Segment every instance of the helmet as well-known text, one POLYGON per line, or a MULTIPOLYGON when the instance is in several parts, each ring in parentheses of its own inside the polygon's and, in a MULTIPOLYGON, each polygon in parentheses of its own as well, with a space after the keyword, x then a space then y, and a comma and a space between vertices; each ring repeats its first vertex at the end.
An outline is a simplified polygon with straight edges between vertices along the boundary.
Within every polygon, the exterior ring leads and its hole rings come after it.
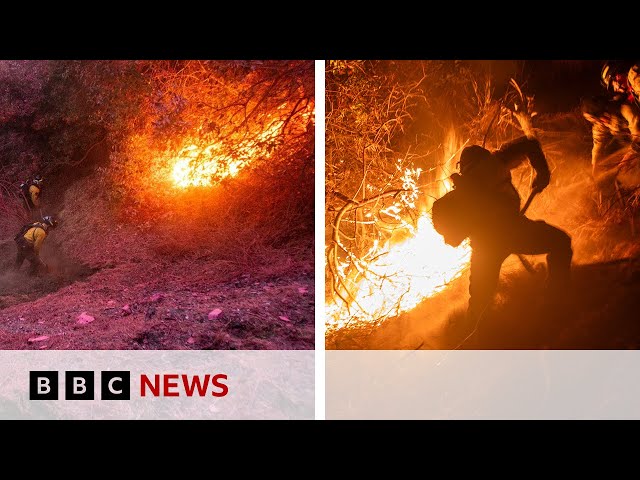
POLYGON ((58 224, 58 220, 53 217, 54 216, 47 215, 42 218, 42 222, 47 225, 48 225, 53 228, 55 228, 58 224))
POLYGON ((603 66, 601 72, 601 84, 609 91, 614 88, 613 82, 616 81, 621 85, 627 84, 627 77, 629 70, 634 63, 630 61, 614 60, 616 61, 606 61, 603 66))
POLYGON ((491 152, 488 150, 478 145, 472 145, 463 149, 460 156, 459 167, 460 173, 463 175, 473 169, 478 163, 486 160, 491 157, 491 152))

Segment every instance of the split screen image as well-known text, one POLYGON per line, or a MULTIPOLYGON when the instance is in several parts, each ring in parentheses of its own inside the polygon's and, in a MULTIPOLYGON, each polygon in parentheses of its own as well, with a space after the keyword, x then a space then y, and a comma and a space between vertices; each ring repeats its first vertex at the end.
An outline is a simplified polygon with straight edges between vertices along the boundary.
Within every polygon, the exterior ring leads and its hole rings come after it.
POLYGON ((640 326, 632 313, 640 306, 640 247, 638 218, 640 199, 638 76, 634 62, 587 60, 220 60, 0 60, 0 210, 0 348, 10 350, 371 350, 637 349, 640 345, 640 326), (319 92, 315 81, 317 68, 324 69, 324 90, 319 92), (315 235, 317 218, 324 219, 324 236, 315 235), (324 102, 324 118, 316 118, 316 102, 324 102), (316 304, 316 288, 324 292, 324 303, 316 304), (324 191, 324 206, 316 202, 318 188, 324 191), (325 344, 317 345, 316 330, 321 329, 325 344), (324 144, 324 158, 315 155, 318 144, 324 144))

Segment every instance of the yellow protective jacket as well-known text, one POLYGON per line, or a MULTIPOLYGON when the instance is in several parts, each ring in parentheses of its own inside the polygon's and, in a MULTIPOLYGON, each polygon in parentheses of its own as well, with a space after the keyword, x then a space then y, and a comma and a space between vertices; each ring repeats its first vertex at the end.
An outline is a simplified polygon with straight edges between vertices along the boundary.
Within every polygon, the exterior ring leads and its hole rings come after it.
POLYGON ((36 208, 40 206, 40 188, 35 185, 31 185, 29 188, 29 193, 30 199, 33 204, 36 208))
POLYGON ((36 254, 39 255, 43 242, 47 235, 46 229, 42 226, 38 225, 31 228, 24 234, 24 238, 33 248, 36 254))

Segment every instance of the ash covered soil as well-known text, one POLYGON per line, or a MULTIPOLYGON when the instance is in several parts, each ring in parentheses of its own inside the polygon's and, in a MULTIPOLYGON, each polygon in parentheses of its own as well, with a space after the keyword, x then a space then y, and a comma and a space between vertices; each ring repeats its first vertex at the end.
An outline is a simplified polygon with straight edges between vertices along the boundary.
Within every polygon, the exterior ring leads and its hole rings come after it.
MULTIPOLYGON (((198 349, 314 349, 314 275, 313 238, 305 238, 286 248, 253 252, 251 246, 241 242, 218 249, 181 248, 180 239, 160 238, 153 230, 144 232, 131 225, 94 222, 88 225, 83 215, 71 206, 60 213, 63 223, 48 236, 43 246, 42 257, 51 268, 50 274, 38 277, 29 276, 27 261, 17 273, 12 268, 15 256, 15 245, 8 231, 0 246, 0 349, 198 349)), ((91 208, 97 210, 104 198, 82 199, 83 186, 68 189, 64 205, 95 203, 91 208)))

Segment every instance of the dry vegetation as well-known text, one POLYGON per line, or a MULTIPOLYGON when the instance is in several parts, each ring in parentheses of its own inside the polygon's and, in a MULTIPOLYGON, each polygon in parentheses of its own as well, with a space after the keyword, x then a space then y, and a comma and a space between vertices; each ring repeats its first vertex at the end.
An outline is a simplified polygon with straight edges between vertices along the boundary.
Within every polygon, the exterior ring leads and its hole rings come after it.
POLYGON ((307 61, 125 61, 99 62, 50 62, 46 64, 10 62, 4 66, 7 84, 22 86, 18 73, 38 78, 40 89, 31 88, 24 101, 34 106, 6 123, 0 135, 5 154, 0 180, 0 206, 11 213, 2 220, 3 275, 0 284, 0 348, 178 349, 183 348, 246 349, 313 349, 314 325, 313 285, 314 93, 314 64, 307 61), (24 217, 15 192, 18 181, 40 171, 47 181, 43 196, 46 211, 60 216, 61 224, 46 240, 43 256, 54 268, 54 274, 37 280, 8 271, 14 254, 12 238, 24 217), (96 320, 81 326, 75 322, 84 311, 96 320), (29 343, 29 338, 48 336, 45 342, 29 343), (40 143, 42 130, 47 130, 47 144, 40 143))
MULTIPOLYGON (((528 91, 526 77, 503 89, 469 62, 339 62, 328 62, 327 83, 327 291, 327 305, 342 307, 347 327, 339 328, 329 320, 326 348, 601 348, 639 346, 640 330, 629 319, 636 307, 639 254, 637 190, 622 191, 605 198, 599 197, 590 174, 590 128, 577 109, 558 113, 535 112, 535 91, 528 91), (454 156, 467 141, 494 149, 531 128, 541 141, 552 171, 552 184, 535 199, 527 215, 557 225, 572 235, 575 281, 570 312, 544 312, 539 309, 540 286, 544 277, 544 257, 529 257, 537 271, 530 275, 514 255, 505 262, 496 301, 484 326, 484 336, 475 335, 469 341, 457 330, 467 302, 468 271, 452 281, 445 290, 423 301, 411 312, 390 308, 386 314, 367 319, 355 307, 357 301, 350 294, 361 279, 375 277, 375 272, 366 271, 373 255, 385 256, 387 250, 374 248, 389 239, 391 245, 410 234, 421 211, 428 211, 433 198, 443 194, 442 180, 455 171, 454 156), (408 185, 393 167, 399 158, 403 169, 423 169, 415 185, 408 185), (418 191, 414 203, 398 201, 398 192, 418 191), (394 222, 386 222, 381 212, 395 201, 394 222), (514 103, 529 110, 529 124, 514 113, 514 103), (605 279, 619 291, 607 293, 605 279)), ((512 173, 523 200, 528 196, 532 170, 525 165, 512 173)), ((380 293, 391 277, 377 279, 380 293)))

